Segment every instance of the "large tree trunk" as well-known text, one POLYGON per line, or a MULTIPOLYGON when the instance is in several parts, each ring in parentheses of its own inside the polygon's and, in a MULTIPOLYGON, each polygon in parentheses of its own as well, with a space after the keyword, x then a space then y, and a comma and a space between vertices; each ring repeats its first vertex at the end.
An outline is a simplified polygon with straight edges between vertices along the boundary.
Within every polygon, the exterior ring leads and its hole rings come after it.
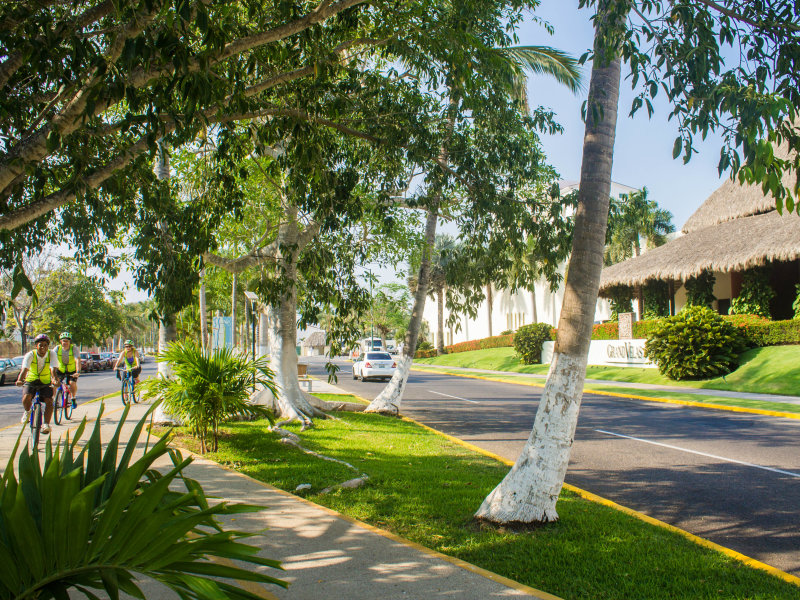
POLYGON ((492 284, 488 283, 486 287, 486 295, 488 315, 488 336, 491 337, 493 336, 492 318, 493 318, 493 307, 492 284))
POLYGON ((206 296, 205 275, 205 269, 201 269, 200 274, 199 303, 199 312, 200 328, 201 346, 204 350, 210 348, 208 332, 206 296))
POLYGON ((430 208, 427 216, 425 234, 425 250, 422 256, 410 322, 405 336, 402 354, 397 361, 398 366, 391 380, 375 399, 369 404, 365 411, 394 415, 399 414, 403 396, 417 344, 430 280, 430 260, 434 248, 436 228, 438 219, 438 202, 430 208))
POLYGON ((444 354, 444 321, 443 317, 444 311, 444 291, 441 287, 436 290, 437 298, 437 325, 436 344, 437 354, 444 354))
POLYGON ((578 205, 575 222, 572 253, 570 258, 554 356, 531 435, 515 464, 505 478, 485 499, 476 514, 477 518, 499 523, 531 523, 557 520, 556 503, 564 482, 579 411, 602 263, 609 199, 620 76, 620 64, 618 53, 604 55, 597 31, 607 26, 608 2, 600 2, 595 37, 595 53, 589 93, 578 205))
MULTIPOLYGON (((274 373, 274 381, 278 388, 278 397, 273 397, 269 390, 263 390, 255 394, 256 401, 265 401, 273 405, 281 421, 278 426, 294 421, 300 421, 305 428, 311 425, 313 417, 325 417, 325 413, 313 406, 307 393, 300 389, 297 373, 296 330, 296 288, 292 285, 289 290, 281 296, 279 304, 267 307, 266 318, 269 330, 269 365, 274 373)), ((294 271, 294 264, 287 269, 286 276, 293 276, 287 271, 294 271)))

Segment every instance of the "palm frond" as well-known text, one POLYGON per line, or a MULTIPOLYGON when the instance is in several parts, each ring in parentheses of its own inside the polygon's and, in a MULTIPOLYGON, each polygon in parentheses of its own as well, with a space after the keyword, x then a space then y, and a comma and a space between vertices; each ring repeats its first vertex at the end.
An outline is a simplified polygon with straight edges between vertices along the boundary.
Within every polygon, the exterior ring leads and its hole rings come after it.
POLYGON ((531 45, 527 46, 516 46, 500 49, 502 53, 516 64, 519 71, 519 77, 516 81, 525 85, 524 70, 537 74, 550 76, 576 94, 582 92, 584 88, 582 83, 581 70, 577 60, 565 52, 546 46, 531 45))

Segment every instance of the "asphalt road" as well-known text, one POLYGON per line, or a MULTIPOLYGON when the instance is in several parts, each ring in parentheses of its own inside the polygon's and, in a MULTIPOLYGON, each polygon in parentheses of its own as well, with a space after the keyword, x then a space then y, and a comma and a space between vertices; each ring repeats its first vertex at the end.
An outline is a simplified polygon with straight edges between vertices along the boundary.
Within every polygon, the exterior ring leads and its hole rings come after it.
MULTIPOLYGON (((800 421, 586 394, 583 400, 566 482, 617 502, 800 577, 800 421)), ((506 458, 516 460, 530 433, 541 393, 539 388, 412 371, 401 408, 403 413, 438 430, 470 442, 506 458)), ((375 397, 385 384, 353 381, 349 362, 342 360, 338 386, 368 399, 375 397)), ((304 358, 312 375, 325 379, 324 359, 304 358)))
MULTIPOLYGON (((116 378, 113 370, 107 370, 81 374, 78 380, 78 402, 89 400, 114 392, 119 392, 121 387, 120 383, 116 378)), ((21 388, 17 387, 11 382, 0 387, 0 428, 18 424, 22 414, 21 395, 21 388)), ((156 373, 156 362, 149 359, 143 366, 140 381, 156 373)), ((116 402, 121 403, 121 398, 112 398, 107 402, 110 406, 116 402)))

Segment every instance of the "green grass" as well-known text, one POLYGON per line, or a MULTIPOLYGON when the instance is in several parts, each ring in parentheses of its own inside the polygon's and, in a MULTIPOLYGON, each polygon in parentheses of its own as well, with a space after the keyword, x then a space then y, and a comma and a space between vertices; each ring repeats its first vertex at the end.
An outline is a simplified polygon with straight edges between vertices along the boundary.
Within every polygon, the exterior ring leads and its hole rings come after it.
POLYGON ((314 392, 313 395, 321 400, 329 402, 350 402, 360 404, 368 404, 369 402, 350 394, 340 394, 318 393, 314 392))
MULTIPOLYGON (((774 346, 752 349, 742 354, 739 368, 726 376, 700 381, 674 381, 660 374, 657 369, 647 369, 627 367, 591 366, 587 367, 587 379, 596 379, 731 391, 792 395, 800 395, 800 346, 774 346)), ((545 375, 550 365, 523 365, 512 348, 498 348, 445 355, 428 359, 415 359, 415 364, 438 366, 453 366, 545 375)))
POLYGON ((352 478, 356 473, 339 464, 323 461, 279 443, 266 422, 240 422, 227 425, 218 452, 206 456, 292 493, 298 484, 311 483, 312 489, 301 494, 308 499, 421 544, 566 599, 708 599, 727 598, 767 600, 797 598, 800 590, 795 586, 711 550, 700 547, 681 536, 564 491, 557 505, 561 520, 530 532, 518 533, 479 526, 472 519, 473 511, 508 471, 508 467, 488 457, 469 450, 411 422, 373 414, 337 413, 338 420, 317 421, 315 428, 304 432, 292 427, 308 449, 348 462, 370 477, 366 485, 357 489, 340 489, 322 496, 320 490, 352 478))

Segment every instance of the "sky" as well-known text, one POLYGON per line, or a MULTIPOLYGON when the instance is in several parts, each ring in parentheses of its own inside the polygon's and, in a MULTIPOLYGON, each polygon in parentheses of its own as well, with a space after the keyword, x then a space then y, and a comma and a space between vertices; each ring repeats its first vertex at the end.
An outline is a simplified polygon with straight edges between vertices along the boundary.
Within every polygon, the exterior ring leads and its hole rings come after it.
MULTIPOLYGON (((695 147, 700 151, 685 166, 682 159, 672 160, 673 143, 677 135, 677 125, 666 120, 670 109, 661 94, 654 101, 655 115, 649 120, 645 110, 640 110, 634 118, 628 116, 634 94, 626 77, 629 73, 624 65, 613 165, 612 180, 636 188, 646 187, 650 198, 673 214, 673 223, 678 231, 689 217, 722 182, 717 171, 720 142, 713 134, 695 147)), ((584 71, 584 91, 576 95, 543 76, 533 76, 529 79, 528 96, 531 106, 544 106, 554 111, 564 130, 562 134, 541 136, 545 153, 564 181, 579 181, 584 127, 581 117, 581 106, 588 90, 590 63, 582 67, 584 71)), ((520 45, 548 45, 569 53, 578 58, 592 46, 593 30, 590 18, 592 13, 589 9, 577 10, 577 0, 542 0, 534 15, 553 26, 555 32, 552 36, 530 15, 519 30, 520 45)), ((109 284, 112 289, 127 289, 127 300, 131 302, 145 299, 146 295, 135 288, 129 273, 125 273, 109 284)), ((382 282, 398 281, 396 270, 374 268, 382 282)))
MULTIPOLYGON (((612 180, 636 188, 648 187, 648 196, 673 214, 673 223, 678 230, 696 209, 725 180, 719 178, 718 169, 720 139, 710 135, 705 142, 695 145, 699 151, 686 166, 681 158, 672 160, 672 147, 677 134, 677 125, 667 121, 669 107, 662 94, 654 100, 655 114, 648 120, 646 109, 640 110, 633 119, 628 115, 634 94, 626 77, 630 72, 623 66, 612 180)), ((577 96, 543 76, 534 76, 529 79, 528 93, 531 106, 543 106, 553 110, 565 131, 562 135, 542 136, 543 146, 549 161, 566 181, 579 181, 584 127, 580 111, 588 89, 591 64, 583 65, 585 90, 577 96)), ((550 23, 555 30, 552 36, 530 17, 519 31, 521 45, 547 45, 569 53, 578 58, 592 46, 593 34, 590 9, 577 10, 577 0, 541 0, 536 16, 550 23)))

